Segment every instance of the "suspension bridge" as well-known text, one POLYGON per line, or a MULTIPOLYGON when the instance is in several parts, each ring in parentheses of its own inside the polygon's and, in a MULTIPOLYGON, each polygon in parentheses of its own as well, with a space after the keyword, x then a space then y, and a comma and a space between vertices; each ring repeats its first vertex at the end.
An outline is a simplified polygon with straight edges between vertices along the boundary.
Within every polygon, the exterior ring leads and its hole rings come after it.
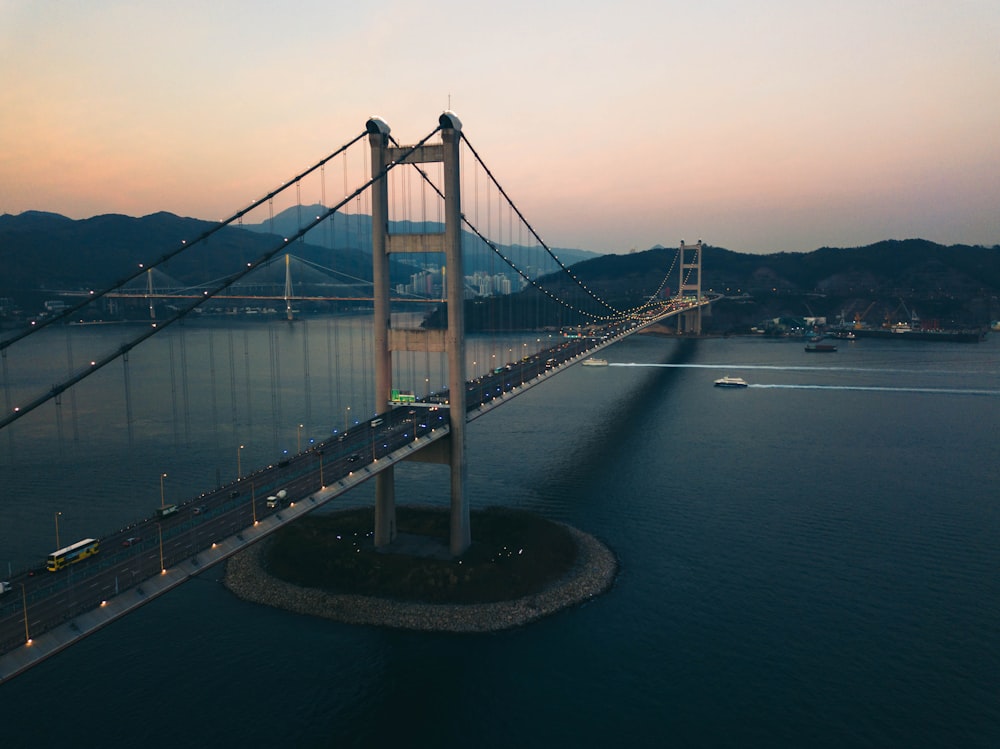
POLYGON ((396 467, 411 462, 441 465, 448 472, 451 554, 458 558, 472 542, 466 486, 466 424, 624 338, 655 325, 670 325, 684 333, 700 333, 702 312, 713 300, 701 290, 701 244, 681 244, 649 288, 607 294, 589 286, 542 240, 469 142, 456 115, 445 111, 432 131, 413 145, 399 145, 382 119, 369 118, 363 131, 326 157, 223 221, 150 254, 120 280, 101 289, 64 290, 65 308, 1 339, 3 411, 0 421, 0 478, 5 489, 1 542, 10 560, 0 599, 0 681, 10 678, 301 517, 367 483, 374 492, 373 544, 390 548, 395 538, 396 467), (234 232, 250 231, 270 244, 255 257, 236 257, 225 275, 209 280, 173 277, 234 232), (370 265, 364 274, 356 267, 358 254, 370 265))

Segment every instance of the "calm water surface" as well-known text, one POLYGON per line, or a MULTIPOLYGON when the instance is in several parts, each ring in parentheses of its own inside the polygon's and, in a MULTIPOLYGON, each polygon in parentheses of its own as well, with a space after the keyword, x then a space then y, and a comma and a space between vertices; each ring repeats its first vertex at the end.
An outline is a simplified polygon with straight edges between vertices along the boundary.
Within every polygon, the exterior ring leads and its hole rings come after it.
MULTIPOLYGON (((1000 336, 979 345, 865 341, 842 343, 835 355, 804 354, 802 343, 740 338, 680 343, 649 338, 631 339, 606 350, 609 368, 572 368, 470 425, 469 479, 474 506, 501 505, 529 508, 598 536, 619 555, 622 570, 612 591, 588 604, 518 630, 490 635, 432 635, 341 625, 244 603, 221 587, 219 567, 0 687, 3 746, 58 746, 85 736, 154 748, 185 745, 339 747, 396 741, 399 745, 713 747, 1000 747, 1000 505, 997 447, 1000 423, 1000 336), (740 391, 713 389, 711 381, 726 374, 744 377, 752 386, 740 391)), ((46 460, 5 447, 1 542, 13 564, 48 553, 51 513, 63 505, 104 527, 145 514, 157 491, 155 479, 112 478, 124 497, 104 504, 89 494, 76 506, 37 473, 46 460)), ((445 469, 415 466, 396 469, 399 501, 447 503, 445 469)), ((142 437, 150 464, 189 450, 166 417, 159 438, 142 437)), ((190 480, 211 484, 234 460, 226 444, 190 480)), ((314 406, 327 399, 332 421, 344 405, 317 385, 314 406)), ((229 381, 227 355, 219 354, 220 381, 229 381)), ((59 465, 76 466, 68 449, 59 465)), ((371 501, 365 488, 351 502, 371 501)), ((310 360, 315 375, 325 352, 310 360)), ((225 331, 214 345, 229 348, 225 331)))

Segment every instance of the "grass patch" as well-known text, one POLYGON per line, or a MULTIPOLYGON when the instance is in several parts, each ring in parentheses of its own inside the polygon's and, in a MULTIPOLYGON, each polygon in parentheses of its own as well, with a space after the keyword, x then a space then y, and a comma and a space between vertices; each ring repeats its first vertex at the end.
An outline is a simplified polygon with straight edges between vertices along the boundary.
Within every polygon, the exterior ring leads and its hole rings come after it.
MULTIPOLYGON (((292 584, 337 593, 355 594, 426 603, 483 603, 510 600, 537 593, 569 572, 577 557, 577 545, 566 528, 534 514, 499 507, 471 512, 472 544, 465 554, 456 559, 438 559, 425 556, 376 551, 373 544, 374 509, 365 508, 322 516, 308 516, 278 531, 265 553, 264 562, 269 573, 292 584)), ((449 512, 427 508, 397 507, 397 532, 437 539, 446 545, 449 533, 449 512)))

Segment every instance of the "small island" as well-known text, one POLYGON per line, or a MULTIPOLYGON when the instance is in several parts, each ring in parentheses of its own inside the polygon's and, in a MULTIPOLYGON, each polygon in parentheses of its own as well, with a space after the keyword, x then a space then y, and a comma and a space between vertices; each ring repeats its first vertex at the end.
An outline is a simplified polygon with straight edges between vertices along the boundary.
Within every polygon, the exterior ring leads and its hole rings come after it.
POLYGON ((397 510, 397 538, 388 549, 375 549, 372 534, 374 509, 364 508, 307 517, 276 532, 272 537, 229 559, 224 582, 235 595, 250 601, 347 623, 440 632, 492 632, 517 627, 564 609, 581 604, 611 588, 619 567, 613 552, 595 538, 569 526, 523 511, 492 507, 471 513, 473 543, 463 556, 453 559, 447 546, 449 515, 446 509, 400 506, 397 510))

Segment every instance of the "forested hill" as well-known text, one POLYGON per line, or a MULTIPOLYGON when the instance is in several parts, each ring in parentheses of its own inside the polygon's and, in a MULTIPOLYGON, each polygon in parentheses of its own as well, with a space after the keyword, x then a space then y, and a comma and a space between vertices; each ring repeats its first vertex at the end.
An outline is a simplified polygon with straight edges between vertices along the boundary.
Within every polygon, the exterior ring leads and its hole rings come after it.
MULTIPOLYGON (((785 316, 825 316, 831 320, 865 314, 877 325, 901 307, 951 326, 981 326, 1000 316, 1000 246, 989 247, 960 245, 944 246, 923 239, 889 240, 858 248, 823 248, 806 253, 749 254, 711 246, 703 247, 701 289, 724 294, 728 299, 713 306, 711 327, 718 331, 736 332, 767 319, 785 316)), ((630 306, 654 291, 667 272, 667 293, 676 292, 680 282, 679 269, 674 265, 678 249, 657 247, 644 252, 604 256, 572 266, 575 274, 586 286, 602 290, 602 295, 630 306)))
MULTIPOLYGON (((740 301, 741 317, 790 313, 832 316, 876 305, 873 316, 903 302, 920 307, 926 316, 979 324, 1000 316, 1000 246, 943 246, 923 239, 889 240, 858 248, 824 248, 802 253, 750 254, 707 245, 703 250, 701 287, 740 301)), ((52 213, 32 211, 0 217, 0 297, 28 309, 37 308, 52 290, 106 287, 131 273, 142 263, 147 264, 213 227, 213 223, 162 212, 139 218, 111 214, 77 221, 52 213)), ((630 307, 656 291, 676 291, 680 281, 676 263, 677 248, 656 247, 646 251, 597 256, 582 250, 560 249, 556 252, 586 286, 600 290, 600 295, 616 305, 630 307)), ((192 283, 225 276, 234 268, 271 250, 292 217, 280 214, 268 225, 228 226, 195 251, 176 258, 164 270, 175 279, 192 283)), ((332 222, 333 247, 297 242, 295 254, 327 268, 334 264, 339 272, 360 278, 371 278, 370 217, 334 215, 332 222)), ((414 267, 393 256, 393 282, 406 282, 414 267)), ((576 282, 564 276, 547 279, 546 286, 576 286, 576 282)), ((713 313, 725 318, 726 305, 716 305, 713 313)), ((467 274, 477 269, 467 264, 467 274)))
MULTIPOLYGON (((49 290, 70 290, 104 288, 133 273, 141 264, 149 264, 215 227, 216 223, 162 212, 138 218, 115 214, 76 220, 52 213, 29 211, 16 215, 0 214, 0 298, 7 298, 28 309, 36 307, 49 290)), ((260 257, 297 231, 300 210, 287 209, 266 224, 228 225, 192 251, 183 253, 160 269, 173 278, 192 285, 231 274, 236 267, 260 257)), ((293 254, 321 267, 334 268, 342 275, 370 280, 372 273, 370 216, 334 214, 326 225, 317 228, 294 246, 293 254)), ((409 259, 394 256, 389 265, 394 284, 408 281, 415 268, 409 259)), ((584 250, 557 250, 568 264, 596 255, 584 250)), ((481 268, 467 261, 465 270, 468 274, 493 267, 488 264, 481 268)), ((304 207, 304 215, 316 215, 322 207, 304 207)), ((506 253, 517 257, 516 247, 506 253)))
MULTIPOLYGON (((858 248, 823 248, 806 253, 749 254, 705 245, 702 259, 702 287, 726 293, 785 291, 832 293, 943 294, 963 295, 983 293, 1000 294, 1000 245, 991 248, 961 245, 943 246, 923 239, 889 240, 858 248)), ((574 265, 574 273, 597 286, 609 281, 623 285, 632 280, 662 277, 677 253, 676 248, 658 247, 645 252, 604 256, 574 265)), ((679 280, 675 277, 672 286, 676 289, 679 280)))

